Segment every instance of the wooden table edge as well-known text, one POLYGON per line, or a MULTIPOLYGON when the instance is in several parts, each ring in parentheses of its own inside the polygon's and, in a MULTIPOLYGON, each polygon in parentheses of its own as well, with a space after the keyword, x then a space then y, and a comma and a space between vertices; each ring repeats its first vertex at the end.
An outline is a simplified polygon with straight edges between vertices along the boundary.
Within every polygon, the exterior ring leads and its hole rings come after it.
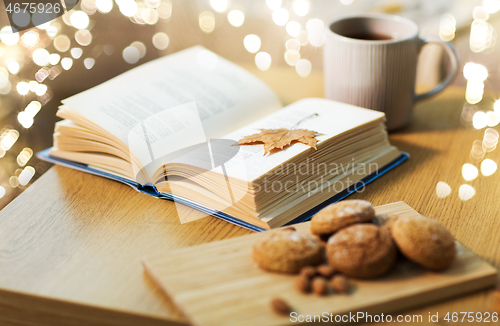
POLYGON ((153 326, 178 326, 187 324, 181 320, 167 319, 157 316, 143 314, 132 311, 122 310, 104 306, 95 305, 68 300, 64 300, 47 296, 4 289, 0 289, 0 325, 17 325, 21 324, 38 325, 48 325, 52 326, 61 325, 68 326, 85 325, 134 326, 146 324, 153 326))

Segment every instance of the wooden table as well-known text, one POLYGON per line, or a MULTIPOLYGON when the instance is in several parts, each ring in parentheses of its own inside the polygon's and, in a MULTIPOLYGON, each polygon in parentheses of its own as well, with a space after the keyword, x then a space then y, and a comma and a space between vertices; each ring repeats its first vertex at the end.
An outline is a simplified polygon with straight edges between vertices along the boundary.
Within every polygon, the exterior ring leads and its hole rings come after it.
MULTIPOLYGON (((173 202, 154 199, 136 192, 125 185, 58 166, 52 168, 0 213, 0 325, 171 325, 184 324, 185 320, 168 299, 164 297, 144 273, 140 261, 142 256, 168 252, 177 248, 243 235, 251 232, 211 217, 180 226, 173 202)), ((448 227, 456 238, 496 267, 500 267, 500 199, 500 171, 488 177, 480 176, 470 183, 477 192, 468 202, 458 198, 458 187, 466 183, 461 176, 461 166, 468 161, 473 140, 483 138, 483 131, 462 126, 460 120, 464 98, 464 89, 449 88, 446 92, 430 101, 418 104, 412 124, 405 129, 391 135, 391 143, 412 155, 410 160, 368 186, 365 191, 352 197, 370 200, 377 205, 403 200, 421 213, 436 218, 448 227), (436 196, 436 185, 441 180, 452 186, 452 193, 443 199, 436 196)), ((307 96, 321 96, 323 87, 320 74, 305 86, 297 77, 269 73, 260 75, 288 102, 307 96), (283 80, 289 81, 285 87, 283 80)), ((474 311, 490 311, 495 298, 492 290, 402 313, 426 315, 439 312, 441 319, 446 312, 474 311)), ((486 155, 498 162, 499 150, 486 155)), ((201 214, 191 210, 190 214, 201 214)))

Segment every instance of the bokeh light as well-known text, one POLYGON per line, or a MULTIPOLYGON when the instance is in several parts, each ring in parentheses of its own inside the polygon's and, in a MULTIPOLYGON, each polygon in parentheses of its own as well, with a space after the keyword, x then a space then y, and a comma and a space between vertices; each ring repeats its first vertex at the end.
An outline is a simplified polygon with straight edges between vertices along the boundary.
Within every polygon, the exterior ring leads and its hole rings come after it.
POLYGON ((113 1, 111 0, 96 0, 96 2, 95 2, 97 10, 102 13, 107 13, 111 11, 113 7, 113 1))
POLYGON ((297 62, 297 61, 301 59, 301 54, 298 52, 293 54, 287 51, 285 51, 284 58, 286 63, 291 66, 295 66, 297 62))
POLYGON ((144 3, 147 7, 152 8, 158 8, 160 6, 161 2, 161 0, 144 0, 144 3))
POLYGON ((19 72, 20 68, 20 66, 18 62, 16 61, 12 61, 8 63, 8 67, 7 67, 10 73, 15 75, 16 74, 19 72))
POLYGON ((306 29, 308 33, 308 40, 310 44, 317 47, 322 46, 326 38, 326 35, 324 31, 324 24, 322 20, 313 18, 315 19, 309 19, 306 24, 306 29))
POLYGON ((144 22, 149 25, 153 25, 157 23, 159 19, 159 17, 158 13, 155 9, 151 8, 147 8, 141 11, 141 17, 144 22))
POLYGON ((306 15, 309 11, 310 6, 309 1, 305 0, 295 0, 293 3, 293 9, 294 11, 297 15, 302 17, 306 15))
POLYGON ((500 117, 500 100, 496 100, 494 104, 494 112, 497 113, 500 117))
POLYGON ((136 48, 139 52, 140 56, 140 58, 142 58, 146 55, 146 51, 147 51, 146 47, 143 42, 138 41, 136 41, 132 43, 131 46, 136 48))
POLYGON ((215 17, 212 12, 204 11, 206 12, 202 12, 199 16, 199 26, 202 31, 206 33, 210 33, 214 30, 215 26, 215 17))
POLYGON ((56 53, 53 53, 49 55, 49 62, 51 65, 55 65, 59 63, 60 59, 60 55, 56 53))
POLYGON ((159 32, 154 35, 152 39, 152 42, 155 47, 156 48, 160 50, 164 50, 168 47, 169 43, 169 38, 167 34, 162 32, 159 32))
POLYGON ((133 0, 121 0, 119 3, 119 9, 122 14, 127 17, 131 17, 135 15, 137 12, 138 7, 136 2, 133 0))
POLYGON ((267 5, 269 9, 273 10, 273 11, 278 9, 280 8, 282 4, 282 0, 266 0, 266 5, 267 5))
POLYGON ((49 26, 46 30, 47 34, 51 37, 54 37, 58 32, 58 28, 56 26, 53 25, 49 26))
POLYGON ((108 44, 103 47, 104 54, 105 53, 107 55, 111 55, 113 54, 115 49, 114 50, 114 46, 108 44))
POLYGON ((243 39, 244 46, 247 51, 251 53, 255 53, 258 52, 261 46, 261 41, 259 37, 257 35, 253 34, 248 34, 250 35, 245 36, 244 41, 243 39))
POLYGON ((301 59, 299 60, 298 60, 295 66, 297 73, 302 77, 306 77, 310 74, 312 67, 312 65, 310 61, 306 59, 301 59))
POLYGON ((482 147, 485 152, 491 152, 496 149, 498 143, 499 135, 497 131, 495 129, 491 128, 487 128, 485 131, 482 143, 482 147))
POLYGON ((43 74, 44 77, 40 80, 38 77, 37 80, 43 81, 43 79, 47 78, 47 77, 52 80, 56 78, 62 71, 64 69, 61 69, 61 68, 63 64, 63 60, 61 60, 61 67, 58 66, 54 66, 47 70, 44 70, 44 68, 40 69, 38 73, 43 74))
POLYGON ((21 95, 25 95, 28 94, 29 90, 29 84, 26 82, 18 82, 16 86, 16 88, 17 92, 21 95))
POLYGON ((9 183, 11 186, 11 187, 15 188, 19 186, 19 181, 17 176, 11 176, 9 179, 9 183))
POLYGON ((260 52, 256 54, 255 59, 255 63, 258 69, 262 71, 266 71, 270 68, 272 61, 272 59, 268 52, 260 52))
POLYGON ((72 48, 70 52, 72 57, 75 59, 79 59, 82 55, 83 54, 83 50, 80 48, 72 48))
POLYGON ((146 24, 145 19, 144 21, 143 15, 147 17, 148 15, 147 11, 148 11, 152 8, 148 8, 143 2, 137 2, 137 10, 134 16, 128 18, 133 22, 133 23, 142 25, 146 24))
POLYGON ((445 182, 441 181, 437 183, 436 188, 436 194, 438 198, 444 198, 448 196, 451 192, 452 191, 451 187, 445 182))
POLYGON ((483 176, 490 176, 496 172, 497 168, 497 163, 490 159, 486 159, 482 161, 480 169, 483 176))
POLYGON ((245 16, 243 12, 239 10, 232 10, 228 12, 227 18, 230 24, 235 27, 241 27, 244 22, 245 16))
POLYGON ((90 69, 94 66, 95 62, 95 59, 93 58, 86 58, 84 61, 84 65, 86 69, 90 69))
POLYGON ((484 83, 479 81, 468 81, 466 85, 466 89, 465 96, 467 102, 471 104, 476 104, 480 102, 482 100, 484 92, 484 83))
POLYGON ((440 20, 439 33, 440 38, 445 41, 450 41, 454 39, 455 38, 456 26, 456 20, 454 16, 450 14, 446 14, 442 16, 440 20))
POLYGON ((39 40, 39 36, 38 32, 34 30, 30 30, 30 31, 25 32, 21 38, 21 41, 24 46, 28 48, 30 48, 36 45, 38 45, 37 44, 39 40))
POLYGON ((41 107, 41 103, 37 101, 33 101, 28 104, 28 105, 24 110, 29 116, 34 117, 35 117, 38 112, 40 111, 41 107))
POLYGON ((31 92, 34 92, 37 86, 38 86, 38 82, 33 80, 28 82, 29 88, 31 92))
POLYGON ((478 19, 486 21, 488 20, 490 16, 488 12, 485 10, 483 6, 478 6, 474 7, 472 15, 473 17, 473 19, 478 19))
POLYGON ((309 37, 308 36, 308 32, 304 30, 301 30, 297 36, 296 38, 302 46, 303 46, 307 45, 309 41, 308 42, 309 37))
POLYGON ((50 55, 49 51, 48 51, 44 49, 36 49, 33 53, 33 62, 34 62, 41 67, 46 66, 49 64, 49 59, 50 55))
POLYGON ((467 81, 466 90, 465 96, 468 103, 473 104, 479 103, 482 100, 484 92, 484 82, 488 77, 488 71, 485 66, 473 62, 469 62, 464 65, 463 74, 467 81))
POLYGON ((78 29, 84 29, 88 27, 89 23, 90 22, 89 17, 85 12, 78 10, 73 10, 71 15, 70 18, 71 25, 78 29))
POLYGON ((488 71, 485 66, 473 62, 469 62, 464 65, 463 72, 464 78, 470 81, 478 81, 482 82, 486 80, 488 76, 488 71))
POLYGON ((38 84, 35 88, 34 92, 35 92, 37 96, 43 96, 47 92, 48 88, 46 85, 42 84, 38 84))
POLYGON ((82 46, 88 46, 92 41, 92 35, 90 32, 90 31, 83 29, 79 30, 75 33, 75 39, 78 44, 82 46))
POLYGON ((472 161, 477 162, 481 161, 484 157, 486 153, 486 149, 483 146, 483 141, 479 140, 475 140, 477 141, 474 141, 470 154, 470 157, 472 161))
POLYGON ((498 12, 500 9, 500 0, 483 0, 483 6, 486 11, 491 14, 498 12))
POLYGON ((171 18, 172 10, 172 4, 170 0, 162 0, 160 4, 156 9, 161 20, 167 20, 171 18))
POLYGON ((23 127, 27 129, 31 127, 33 125, 34 121, 33 117, 29 116, 26 112, 22 111, 23 112, 19 112, 18 117, 17 116, 19 122, 23 127))
POLYGON ((469 44, 471 51, 477 53, 481 52, 495 45, 496 40, 493 36, 495 32, 492 26, 483 19, 476 19, 472 22, 471 26, 469 44))
POLYGON ((0 31, 0 39, 4 44, 9 45, 15 45, 19 40, 19 33, 13 33, 13 29, 9 26, 4 26, 0 31))
POLYGON ((13 129, 5 128, 1 135, 0 136, 0 148, 4 151, 8 151, 15 143, 18 139, 19 137, 19 133, 17 130, 13 129))
POLYGON ((64 35, 59 35, 54 39, 53 44, 57 51, 61 52, 65 52, 68 51, 71 45, 71 42, 68 36, 64 35))
POLYGON ((123 58, 126 62, 130 64, 134 64, 138 62, 140 58, 140 53, 138 49, 134 47, 130 46, 124 49, 122 53, 123 58))
POLYGON ((23 186, 27 185, 32 178, 35 174, 35 170, 33 167, 29 166, 28 166, 24 168, 18 177, 19 183, 22 187, 23 186))
POLYGON ((8 85, 9 81, 9 75, 5 68, 0 68, 0 89, 6 87, 8 85))
POLYGON ((229 1, 227 0, 210 0, 210 4, 213 9, 217 12, 221 13, 228 9, 229 4, 229 1))
POLYGON ((462 177, 467 181, 471 181, 477 178, 479 172, 476 166, 473 165, 469 163, 467 163, 462 166, 462 177))
POLYGON ((10 93, 10 92, 12 88, 12 85, 8 80, 7 83, 3 88, 0 88, 0 94, 5 95, 9 93, 10 93))
POLYGON ((19 154, 16 159, 17 162, 20 167, 24 167, 31 158, 33 154, 33 150, 31 148, 25 147, 19 154))
POLYGON ((64 70, 68 70, 72 67, 73 63, 73 60, 71 58, 67 57, 61 60, 61 65, 64 70))
POLYGON ((292 54, 298 53, 300 50, 300 46, 301 48, 299 41, 295 39, 289 39, 285 44, 285 46, 288 52, 289 52, 292 54))
POLYGON ((462 112, 460 116, 460 117, 462 124, 467 125, 471 124, 472 122, 473 116, 478 110, 477 106, 475 105, 470 105, 470 104, 466 102, 463 106, 462 112))
POLYGON ((471 186, 466 184, 459 186, 459 194, 458 192, 459 197, 462 201, 466 201, 471 199, 475 194, 475 189, 471 186))
POLYGON ((301 26, 299 22, 295 21, 289 21, 286 25, 286 30, 289 35, 293 37, 297 37, 299 34, 301 30, 301 26))
POLYGON ((493 111, 489 111, 487 112, 486 112, 488 120, 488 121, 487 125, 490 127, 494 127, 498 125, 500 122, 500 117, 493 111))
POLYGON ((289 17, 289 13, 286 9, 282 8, 276 9, 278 10, 273 11, 272 18, 275 24, 279 26, 284 26, 288 21, 289 17))
POLYGON ((83 0, 80 2, 80 6, 83 11, 89 15, 92 15, 96 13, 97 9, 95 0, 83 0))
POLYGON ((477 129, 481 129, 487 126, 488 122, 488 117, 486 113, 482 111, 479 111, 474 114, 472 122, 473 123, 473 127, 477 129))

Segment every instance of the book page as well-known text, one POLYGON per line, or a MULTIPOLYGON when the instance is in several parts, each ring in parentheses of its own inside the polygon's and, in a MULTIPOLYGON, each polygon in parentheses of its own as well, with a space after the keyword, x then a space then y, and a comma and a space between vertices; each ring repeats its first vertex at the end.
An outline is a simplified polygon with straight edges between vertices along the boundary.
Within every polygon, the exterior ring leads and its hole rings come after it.
MULTIPOLYGON (((381 112, 361 108, 347 104, 319 98, 312 98, 299 101, 227 135, 222 138, 237 141, 245 136, 257 133, 264 128, 269 129, 290 128, 303 119, 305 119, 295 128, 312 130, 322 134, 316 137, 319 147, 322 142, 345 133, 354 129, 370 123, 382 123, 385 119, 385 115, 381 112)), ((312 149, 307 145, 300 143, 295 143, 282 150, 265 156, 263 144, 239 146, 239 153, 224 164, 228 176, 251 182, 303 152, 312 149)))
POLYGON ((145 167, 165 153, 155 153, 150 150, 171 145, 177 148, 179 140, 185 140, 189 146, 203 141, 219 138, 280 108, 280 101, 271 89, 251 73, 200 46, 196 46, 150 62, 133 69, 106 82, 62 101, 65 106, 106 130, 128 146, 135 136, 144 138, 134 141, 133 147, 139 150, 135 154, 145 167), (201 125, 202 129, 195 132, 191 139, 188 131, 201 125), (191 108, 185 112, 181 110, 186 107, 191 108), (175 107, 175 115, 170 110, 175 107))

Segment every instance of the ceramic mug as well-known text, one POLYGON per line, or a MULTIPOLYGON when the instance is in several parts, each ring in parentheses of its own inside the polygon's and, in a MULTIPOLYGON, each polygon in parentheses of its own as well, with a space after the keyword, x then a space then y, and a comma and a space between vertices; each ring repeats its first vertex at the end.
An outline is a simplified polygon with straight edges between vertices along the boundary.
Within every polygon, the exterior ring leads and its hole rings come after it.
POLYGON ((392 130, 405 126, 410 120, 413 104, 417 101, 431 96, 443 90, 453 79, 457 73, 458 61, 458 55, 451 44, 440 40, 419 39, 419 29, 416 23, 408 19, 398 16, 382 14, 365 14, 340 18, 330 23, 327 33, 324 49, 324 60, 325 94, 327 98, 363 107, 385 112, 387 129, 392 130), (450 58, 451 64, 451 69, 446 78, 438 85, 430 91, 420 94, 415 94, 415 86, 418 56, 422 46, 429 43, 436 43, 443 46, 450 58))

